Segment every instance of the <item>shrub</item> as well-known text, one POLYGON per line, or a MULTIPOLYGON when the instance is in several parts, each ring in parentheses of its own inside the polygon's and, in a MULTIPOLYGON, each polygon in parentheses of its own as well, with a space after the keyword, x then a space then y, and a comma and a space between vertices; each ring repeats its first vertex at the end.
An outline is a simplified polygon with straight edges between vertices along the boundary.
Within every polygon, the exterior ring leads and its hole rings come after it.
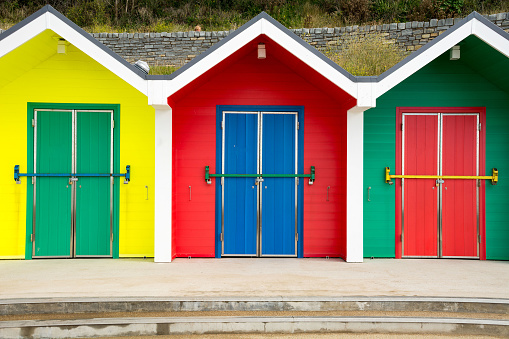
POLYGON ((375 76, 382 73, 400 61, 405 57, 405 53, 399 49, 396 45, 379 34, 371 34, 364 36, 357 36, 343 43, 332 47, 328 47, 325 51, 326 55, 340 66, 352 74, 359 76, 375 76))
POLYGON ((176 71, 179 67, 174 66, 154 65, 155 66, 151 66, 150 69, 149 74, 152 75, 167 75, 171 74, 176 71))

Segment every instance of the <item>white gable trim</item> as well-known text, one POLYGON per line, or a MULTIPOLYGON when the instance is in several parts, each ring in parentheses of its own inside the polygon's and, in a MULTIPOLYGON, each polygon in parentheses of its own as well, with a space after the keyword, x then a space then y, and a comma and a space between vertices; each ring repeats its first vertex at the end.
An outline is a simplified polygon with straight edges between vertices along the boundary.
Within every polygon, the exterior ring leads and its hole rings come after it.
MULTIPOLYGON (((265 19, 261 19, 262 25, 262 34, 266 35, 306 64, 340 88, 355 98, 358 98, 357 84, 336 70, 336 69, 319 58, 308 49, 303 46, 271 23, 265 19)), ((267 52, 270 57, 270 51, 267 51, 267 52)))
POLYGON ((145 95, 148 93, 146 80, 141 77, 126 66, 117 60, 109 53, 87 38, 52 13, 46 12, 28 23, 0 41, 0 58, 33 38, 47 29, 51 30, 72 44, 99 63, 145 95))
MULTIPOLYGON (((187 85, 192 81, 212 68, 220 62, 262 34, 266 35, 295 56, 314 69, 323 76, 355 98, 358 96, 358 87, 356 83, 322 60, 301 44, 294 40, 279 28, 264 18, 261 19, 249 26, 229 41, 180 74, 170 81, 167 89, 166 96, 170 96, 187 85)), ((270 50, 268 54, 270 58, 270 50)))
POLYGON ((490 27, 485 23, 474 17, 467 22, 456 28, 449 28, 454 30, 450 34, 439 41, 431 46, 416 57, 408 62, 399 67, 395 65, 396 70, 375 84, 375 99, 379 97, 403 81, 457 44, 469 36, 474 35, 509 58, 509 41, 505 33, 497 32, 494 28, 490 27))
POLYGON ((261 21, 258 21, 245 29, 239 34, 225 44, 221 46, 216 50, 208 55, 193 66, 189 68, 169 82, 165 96, 168 97, 175 93, 212 68, 223 60, 260 35, 262 31, 261 25, 261 21))
POLYGON ((415 58, 400 67, 395 71, 377 83, 375 91, 376 99, 403 81, 451 48, 467 37, 472 34, 472 21, 466 23, 444 38, 415 58))
POLYGON ((498 51, 508 57, 509 57, 509 40, 505 37, 495 31, 477 19, 472 19, 472 34, 473 34, 498 51))
POLYGON ((14 33, 1 40, 0 41, 0 58, 7 54, 18 47, 30 40, 43 31, 47 29, 47 25, 48 21, 46 15, 42 15, 24 26, 14 33))

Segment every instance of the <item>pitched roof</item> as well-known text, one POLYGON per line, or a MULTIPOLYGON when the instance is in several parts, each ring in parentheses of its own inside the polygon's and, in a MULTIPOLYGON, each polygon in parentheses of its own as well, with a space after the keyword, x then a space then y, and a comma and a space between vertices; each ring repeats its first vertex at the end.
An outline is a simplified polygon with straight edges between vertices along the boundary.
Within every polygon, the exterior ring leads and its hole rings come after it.
POLYGON ((171 80, 169 96, 179 90, 245 45, 260 35, 265 35, 295 56, 307 64, 327 79, 352 96, 357 98, 358 94, 358 87, 356 83, 356 78, 324 55, 314 47, 310 45, 305 41, 264 12, 255 17, 182 67, 171 75, 163 76, 149 76, 148 79, 159 80, 157 79, 171 80))
POLYGON ((160 96, 167 97, 179 90, 239 49, 260 35, 265 35, 307 64, 323 76, 343 90, 366 105, 375 105, 374 100, 385 93, 470 35, 474 35, 509 58, 509 34, 475 11, 433 40, 379 76, 361 77, 352 75, 324 55, 312 46, 264 12, 261 13, 195 58, 171 75, 147 75, 114 52, 50 6, 47 5, 0 35, 0 58, 47 29, 52 30, 144 94, 149 95, 149 88, 160 96), (152 80, 150 85, 146 80, 152 80))
POLYGON ((17 24, 0 35, 0 58, 15 49, 44 31, 48 29, 54 32, 67 41, 75 46, 144 94, 147 95, 146 74, 131 64, 100 42, 49 5, 48 4, 27 18, 17 24))
MULTIPOLYGON (((474 35, 509 58, 509 34, 477 12, 472 13, 418 50, 379 76, 368 80, 376 82, 375 95, 377 97, 381 96, 395 86, 403 81, 435 59, 469 36, 474 35)), ((358 77, 356 81, 363 81, 362 77, 358 77)))

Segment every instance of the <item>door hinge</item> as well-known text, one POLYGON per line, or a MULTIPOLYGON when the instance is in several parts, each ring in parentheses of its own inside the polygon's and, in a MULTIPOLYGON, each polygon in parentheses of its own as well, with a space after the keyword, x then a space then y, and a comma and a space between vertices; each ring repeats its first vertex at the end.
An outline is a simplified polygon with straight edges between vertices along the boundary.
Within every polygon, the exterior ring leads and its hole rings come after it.
POLYGON ((112 120, 112 127, 114 130, 115 126, 115 122, 116 121, 112 120))
POLYGON ((221 129, 224 129, 224 121, 221 121, 221 129))
POLYGON ((482 127, 480 122, 478 126, 478 131, 481 131, 481 127, 482 127))
POLYGON ((223 242, 224 241, 223 234, 222 232, 220 235, 221 242, 223 242))
POLYGON ((478 243, 481 243, 481 237, 479 233, 478 238, 478 243))
POLYGON ((477 182, 477 187, 481 187, 481 180, 478 179, 477 182))
POLYGON ((400 242, 403 242, 403 234, 400 234, 400 242))
POLYGON ((300 128, 300 122, 297 122, 297 130, 301 129, 300 128))
POLYGON ((113 242, 114 235, 115 234, 111 233, 110 238, 110 242, 113 242))
POLYGON ((298 241, 299 237, 298 233, 296 233, 296 241, 298 241))
POLYGON ((32 127, 35 127, 35 119, 32 119, 32 127))
POLYGON ((404 125, 405 124, 401 123, 401 131, 405 130, 404 129, 404 125))
POLYGON ((297 178, 296 176, 296 181, 297 187, 299 185, 299 181, 300 181, 298 176, 297 178))
POLYGON ((224 185, 224 177, 221 177, 221 185, 224 185))
POLYGON ((33 176, 32 177, 32 184, 35 184, 35 178, 37 177, 33 176))
POLYGON ((33 242, 34 240, 34 234, 31 234, 30 237, 30 241, 33 242))

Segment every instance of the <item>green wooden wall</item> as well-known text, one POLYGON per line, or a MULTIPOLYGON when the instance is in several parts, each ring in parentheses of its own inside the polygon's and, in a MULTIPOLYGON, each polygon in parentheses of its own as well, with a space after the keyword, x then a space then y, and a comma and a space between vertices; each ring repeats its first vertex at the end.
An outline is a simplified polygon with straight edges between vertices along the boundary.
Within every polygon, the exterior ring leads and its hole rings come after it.
POLYGON ((461 43, 461 60, 451 61, 447 52, 377 99, 377 107, 365 112, 364 123, 364 257, 395 257, 395 187, 384 184, 384 167, 389 166, 393 174, 395 169, 395 133, 396 107, 486 107, 486 152, 486 172, 488 176, 494 166, 499 169, 500 180, 498 186, 486 185, 486 249, 487 259, 496 259, 509 260, 509 200, 506 195, 509 190, 509 86, 509 64, 508 59, 475 37, 469 37, 461 43), (371 187, 370 203, 367 196, 368 187, 371 187))

